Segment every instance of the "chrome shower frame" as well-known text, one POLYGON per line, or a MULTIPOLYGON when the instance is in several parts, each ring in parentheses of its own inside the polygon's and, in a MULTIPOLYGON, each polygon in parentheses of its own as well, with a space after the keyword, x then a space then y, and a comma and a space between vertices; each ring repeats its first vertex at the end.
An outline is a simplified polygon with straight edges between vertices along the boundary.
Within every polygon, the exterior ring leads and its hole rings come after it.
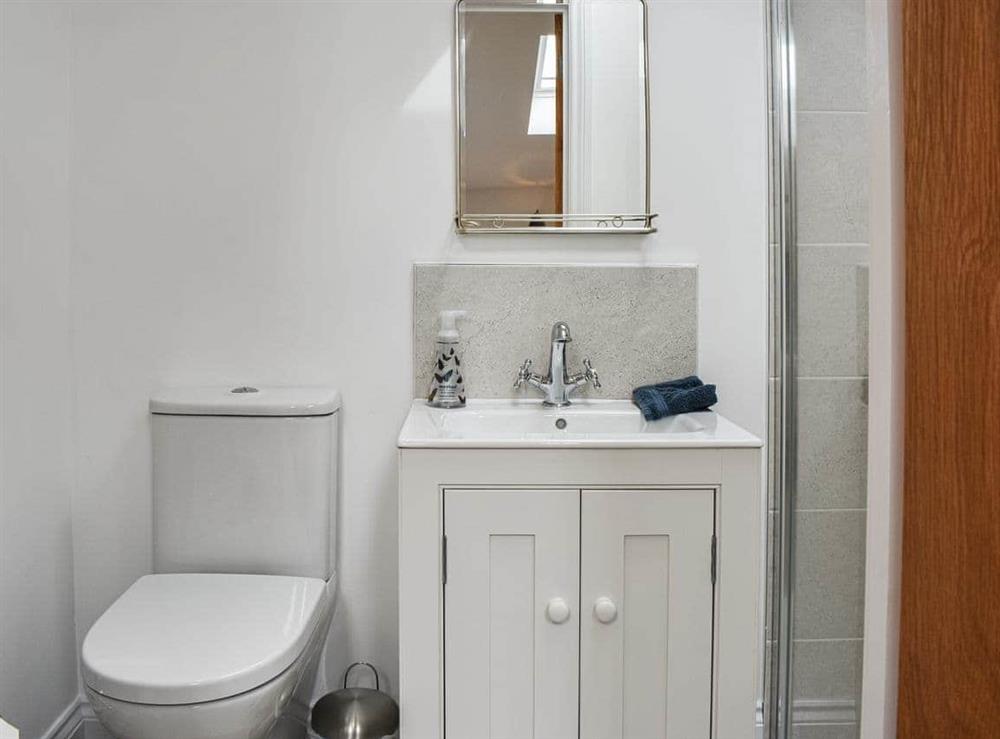
POLYGON ((794 594, 792 571, 796 531, 794 516, 797 492, 797 297, 796 140, 795 46, 791 18, 790 0, 767 0, 767 28, 769 87, 770 209, 770 255, 772 266, 769 288, 772 311, 769 335, 771 361, 769 391, 769 432, 767 564, 768 570, 766 601, 763 725, 767 739, 788 739, 791 734, 791 703, 794 594))

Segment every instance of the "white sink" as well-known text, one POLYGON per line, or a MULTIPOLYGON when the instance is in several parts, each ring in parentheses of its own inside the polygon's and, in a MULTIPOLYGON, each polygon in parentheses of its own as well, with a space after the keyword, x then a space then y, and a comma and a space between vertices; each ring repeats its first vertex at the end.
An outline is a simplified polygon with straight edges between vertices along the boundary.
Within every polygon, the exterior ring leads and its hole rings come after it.
POLYGON ((547 408, 537 400, 473 400, 463 409, 433 409, 422 400, 414 400, 399 437, 399 447, 404 448, 437 448, 468 447, 472 448, 537 447, 748 447, 761 446, 758 439, 714 412, 700 412, 668 417, 654 422, 645 421, 637 407, 625 400, 579 400, 564 408, 547 408))

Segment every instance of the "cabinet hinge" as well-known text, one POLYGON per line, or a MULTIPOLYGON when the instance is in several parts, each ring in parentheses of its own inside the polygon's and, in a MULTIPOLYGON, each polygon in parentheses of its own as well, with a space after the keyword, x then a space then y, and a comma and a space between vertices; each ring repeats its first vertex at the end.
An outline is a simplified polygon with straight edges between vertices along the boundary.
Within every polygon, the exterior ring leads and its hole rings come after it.
POLYGON ((713 534, 711 540, 711 571, 710 569, 711 582, 714 586, 716 582, 717 576, 717 538, 715 534, 713 534))
POLYGON ((442 584, 447 584, 447 535, 442 535, 442 571, 441 575, 442 579, 442 584))

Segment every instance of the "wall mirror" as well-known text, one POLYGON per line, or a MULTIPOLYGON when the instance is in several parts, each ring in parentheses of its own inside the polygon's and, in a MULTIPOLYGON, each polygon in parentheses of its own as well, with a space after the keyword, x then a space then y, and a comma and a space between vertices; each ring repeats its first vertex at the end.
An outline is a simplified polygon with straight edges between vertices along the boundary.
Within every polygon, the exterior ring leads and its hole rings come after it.
POLYGON ((649 125, 646 3, 642 0, 569 0, 565 2, 506 0, 458 0, 456 7, 457 191, 456 228, 463 233, 566 233, 570 232, 645 233, 654 231, 649 192, 649 125))

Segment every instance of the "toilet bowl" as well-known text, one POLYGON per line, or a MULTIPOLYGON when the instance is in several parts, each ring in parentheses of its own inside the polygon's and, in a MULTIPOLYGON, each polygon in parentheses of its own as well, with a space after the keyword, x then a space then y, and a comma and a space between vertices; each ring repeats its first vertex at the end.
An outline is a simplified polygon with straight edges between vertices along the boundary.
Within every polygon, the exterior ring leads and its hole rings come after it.
POLYGON ((307 668, 325 641, 334 604, 335 583, 314 578, 284 576, 217 574, 161 574, 142 577, 101 616, 88 633, 82 648, 82 667, 87 697, 101 723, 117 739, 264 739, 281 714, 307 668))

